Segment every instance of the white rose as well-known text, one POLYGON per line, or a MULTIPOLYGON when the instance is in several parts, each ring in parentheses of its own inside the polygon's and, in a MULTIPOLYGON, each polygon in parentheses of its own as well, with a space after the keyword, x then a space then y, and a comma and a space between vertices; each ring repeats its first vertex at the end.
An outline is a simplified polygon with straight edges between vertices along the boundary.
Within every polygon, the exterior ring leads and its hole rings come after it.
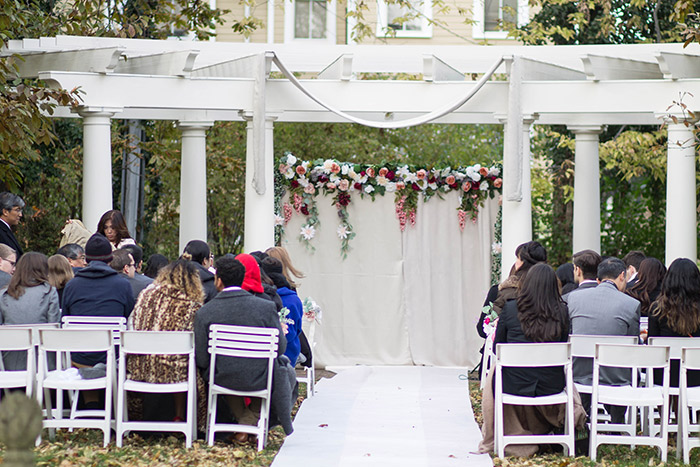
POLYGON ((292 165, 296 164, 297 160, 297 158, 292 154, 288 154, 287 157, 287 163, 288 165, 292 165))

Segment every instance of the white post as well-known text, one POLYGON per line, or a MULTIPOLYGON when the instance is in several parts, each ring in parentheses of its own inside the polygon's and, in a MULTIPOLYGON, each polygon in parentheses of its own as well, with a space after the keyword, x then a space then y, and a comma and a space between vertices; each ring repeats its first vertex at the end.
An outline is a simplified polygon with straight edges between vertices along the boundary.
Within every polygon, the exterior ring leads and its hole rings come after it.
MULTIPOLYGON (((502 280, 508 277, 511 268, 515 261, 515 250, 518 245, 532 240, 532 214, 531 191, 531 176, 530 127, 537 117, 533 115, 525 115, 523 119, 522 158, 521 170, 522 184, 522 199, 518 201, 509 201, 505 195, 502 201, 502 247, 501 276, 502 280)), ((504 132, 508 130, 505 118, 498 118, 504 125, 504 132)), ((504 152, 510 150, 507 144, 504 144, 504 152)), ((504 170, 504 179, 508 172, 504 170)), ((506 180, 502 183, 505 187, 506 180)))
POLYGON ((275 14, 274 10, 275 6, 274 0, 267 0, 267 43, 271 44, 274 43, 275 31, 275 14))
POLYGON ((254 123, 251 113, 244 113, 244 118, 247 122, 246 171, 245 195, 244 248, 244 252, 263 251, 274 245, 274 142, 273 138, 274 132, 274 121, 278 117, 267 115, 265 121, 265 147, 264 151, 265 165, 264 182, 265 189, 262 194, 257 193, 253 182, 255 174, 255 164, 254 123))
POLYGON ((99 220, 105 212, 113 209, 112 188, 111 133, 111 117, 122 109, 98 107, 85 107, 78 110, 79 115, 83 118, 83 183, 82 196, 83 200, 82 215, 82 220, 86 228, 92 232, 96 232, 99 220))
POLYGON ((667 119, 668 127, 667 191, 666 202, 666 266, 670 265, 676 258, 688 258, 695 262, 697 258, 697 220, 695 142, 693 131, 694 127, 693 122, 687 122, 682 116, 678 116, 677 124, 667 119))
POLYGON ((206 130, 213 125, 213 122, 191 122, 181 121, 178 125, 182 133, 180 208, 179 252, 183 251, 186 244, 192 240, 198 240, 207 241, 207 186, 206 163, 206 130))
POLYGON ((600 242, 600 180, 599 157, 599 135, 603 130, 600 125, 572 125, 567 128, 575 134, 575 167, 573 217, 573 253, 586 249, 590 249, 600 253, 601 249, 600 242))

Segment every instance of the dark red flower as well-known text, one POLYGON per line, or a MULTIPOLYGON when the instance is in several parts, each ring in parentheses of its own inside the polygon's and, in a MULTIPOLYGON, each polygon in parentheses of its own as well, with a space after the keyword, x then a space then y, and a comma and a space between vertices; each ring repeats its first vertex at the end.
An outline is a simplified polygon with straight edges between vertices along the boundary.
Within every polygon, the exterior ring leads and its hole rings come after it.
POLYGON ((473 182, 472 185, 472 189, 474 190, 478 190, 480 186, 480 182, 473 182))
POLYGON ((338 197, 338 203, 343 206, 347 206, 350 202, 351 200, 351 196, 347 193, 340 193, 338 197))
POLYGON ((298 188, 299 186, 299 182, 296 180, 292 180, 290 183, 291 188, 298 188))
POLYGON ((395 177, 395 173, 392 171, 390 169, 386 175, 386 178, 391 181, 393 181, 395 177))
POLYGON ((429 184, 430 182, 431 184, 436 182, 436 178, 433 176, 431 176, 428 180, 429 184))
POLYGON ((308 208, 306 204, 303 204, 300 209, 301 213, 308 216, 309 214, 308 208))
POLYGON ((415 191, 419 191, 421 190, 420 186, 414 183, 411 185, 413 190, 415 191))
POLYGON ((354 188, 357 190, 361 190, 362 188, 362 184, 358 182, 354 184, 354 188))

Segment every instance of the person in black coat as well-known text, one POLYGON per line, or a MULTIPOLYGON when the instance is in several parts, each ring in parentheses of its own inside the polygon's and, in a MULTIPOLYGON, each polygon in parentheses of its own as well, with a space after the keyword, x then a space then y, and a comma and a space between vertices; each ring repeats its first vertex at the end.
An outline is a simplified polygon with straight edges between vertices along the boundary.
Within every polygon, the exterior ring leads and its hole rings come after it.
POLYGON ((661 292, 662 283, 666 274, 666 268, 662 262, 657 259, 652 257, 648 257, 641 262, 637 277, 638 279, 634 285, 626 289, 626 293, 640 302, 641 306, 641 316, 648 316, 653 303, 657 300, 661 292))
POLYGON ((0 195, 0 243, 5 244, 15 250, 17 261, 22 254, 23 251, 11 228, 18 225, 23 215, 23 210, 25 203, 20 196, 7 192, 2 192, 0 195))
POLYGON ((192 261, 197 267, 205 294, 204 302, 207 303, 218 294, 214 281, 214 274, 208 269, 214 265, 210 249, 206 242, 199 240, 193 240, 188 242, 184 249, 183 258, 192 261))

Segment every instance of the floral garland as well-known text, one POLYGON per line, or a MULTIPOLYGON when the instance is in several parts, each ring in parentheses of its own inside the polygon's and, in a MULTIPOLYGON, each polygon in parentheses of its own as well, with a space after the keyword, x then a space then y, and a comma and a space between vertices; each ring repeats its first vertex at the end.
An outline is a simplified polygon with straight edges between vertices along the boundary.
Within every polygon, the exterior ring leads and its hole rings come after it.
POLYGON ((394 193, 396 206, 395 211, 401 230, 404 231, 407 224, 414 226, 416 222, 416 212, 419 196, 425 201, 436 195, 441 198, 450 191, 460 191, 460 203, 457 214, 460 230, 464 230, 468 218, 476 224, 479 209, 487 198, 492 198, 502 190, 501 166, 483 167, 479 165, 454 168, 419 168, 405 164, 389 163, 376 165, 339 162, 333 159, 310 161, 303 161, 291 154, 287 154, 280 159, 278 170, 279 178, 289 191, 291 204, 284 203, 281 214, 276 214, 276 225, 285 226, 295 210, 307 218, 299 233, 299 240, 313 250, 311 242, 320 226, 316 204, 316 194, 331 195, 340 220, 336 232, 341 242, 341 253, 345 259, 349 250, 349 242, 356 236, 348 217, 347 206, 352 202, 352 195, 376 197, 394 193))

